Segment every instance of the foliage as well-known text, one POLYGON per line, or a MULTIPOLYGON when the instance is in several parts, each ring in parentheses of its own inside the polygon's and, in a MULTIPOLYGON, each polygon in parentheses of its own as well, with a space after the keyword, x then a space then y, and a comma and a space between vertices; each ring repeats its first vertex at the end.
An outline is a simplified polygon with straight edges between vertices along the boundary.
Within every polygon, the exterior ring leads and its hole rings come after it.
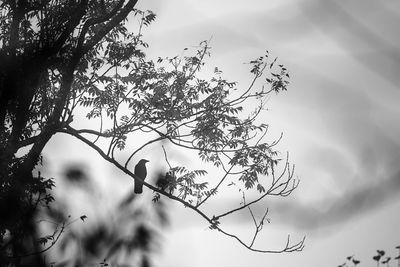
MULTIPOLYGON (((250 208, 269 196, 288 196, 299 184, 293 177, 293 168, 285 157, 280 157, 274 147, 279 140, 269 143, 263 140, 268 131, 268 125, 259 121, 259 115, 263 112, 267 97, 271 94, 287 90, 289 75, 286 69, 267 53, 249 62, 251 79, 250 85, 245 89, 239 89, 237 83, 223 79, 222 71, 216 68, 210 79, 200 78, 206 59, 210 54, 209 42, 203 41, 193 54, 151 60, 144 54, 149 45, 142 38, 142 29, 155 20, 155 14, 150 11, 145 12, 133 9, 138 0, 102 1, 93 0, 67 1, 56 0, 34 1, 9 1, 1 2, 0 25, 0 121, 0 146, 1 196, 16 195, 21 201, 23 207, 36 207, 30 200, 50 190, 52 181, 32 176, 44 148, 54 134, 64 133, 76 138, 95 150, 103 158, 134 179, 138 179, 128 168, 130 161, 146 147, 159 146, 165 142, 179 148, 197 152, 199 160, 221 170, 221 177, 210 177, 205 170, 192 170, 170 164, 165 150, 165 160, 169 168, 158 186, 144 182, 144 185, 155 192, 154 201, 164 196, 181 203, 201 215, 214 229, 237 240, 248 249, 260 252, 283 252, 298 251, 303 248, 304 239, 292 245, 288 240, 285 246, 278 250, 258 249, 253 247, 256 235, 266 216, 261 216, 260 222, 255 224, 256 232, 251 243, 247 243, 237 236, 223 229, 221 219, 241 210, 249 209, 251 219, 256 220, 250 208), (256 196, 249 202, 244 201, 235 208, 219 214, 204 212, 203 205, 217 195, 220 189, 234 181, 244 187, 241 194, 247 191, 256 196), (73 120, 82 122, 86 119, 80 115, 84 109, 88 121, 96 121, 97 128, 77 129, 73 120), (134 151, 128 150, 127 142, 135 142, 142 132, 149 138, 134 151), (135 31, 127 30, 127 16, 132 13, 139 21, 135 31), (14 195, 14 188, 27 188, 14 195), (256 108, 250 111, 244 109, 248 104, 256 108)), ((13 230, 7 225, 1 225, 0 233, 1 253, 7 257, 19 255, 17 251, 10 252, 12 243, 22 242, 23 237, 16 239, 18 230, 13 230), (8 230, 13 238, 11 244, 4 243, 4 235, 8 230)), ((53 199, 48 195, 47 200, 39 202, 46 205, 53 199)))
MULTIPOLYGON (((378 267, 382 264, 385 266, 389 267, 392 257, 386 255, 386 252, 383 250, 376 250, 377 254, 372 257, 372 260, 376 261, 376 263, 378 267)), ((350 256, 346 256, 346 262, 343 262, 345 263, 339 265, 338 267, 358 266, 361 262, 360 260, 356 259, 354 255, 350 256)), ((395 248, 399 250, 397 256, 392 259, 397 260, 399 266, 400 264, 400 246, 395 246, 397 247, 395 248)))

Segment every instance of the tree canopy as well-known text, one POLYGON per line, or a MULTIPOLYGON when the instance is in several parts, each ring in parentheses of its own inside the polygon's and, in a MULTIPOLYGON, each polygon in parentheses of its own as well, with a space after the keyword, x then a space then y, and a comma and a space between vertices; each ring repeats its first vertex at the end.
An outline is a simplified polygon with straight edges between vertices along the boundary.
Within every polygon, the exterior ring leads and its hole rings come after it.
POLYGON ((194 52, 186 48, 180 56, 149 59, 145 53, 149 46, 143 39, 142 32, 157 17, 153 12, 134 9, 138 0, 116 1, 92 0, 63 1, 59 0, 15 1, 1 1, 0 26, 0 120, 0 165, 1 184, 0 193, 0 212, 4 218, 0 224, 0 247, 3 258, 23 256, 15 244, 24 237, 24 222, 29 221, 34 210, 41 206, 50 205, 53 200, 51 193, 55 181, 42 177, 35 167, 41 163, 42 150, 55 134, 67 134, 93 149, 106 161, 133 179, 138 179, 128 166, 133 158, 138 156, 145 147, 162 146, 168 170, 160 173, 157 184, 144 181, 144 187, 154 192, 153 202, 165 197, 181 203, 200 215, 214 229, 236 240, 248 249, 260 252, 285 252, 298 251, 303 248, 304 239, 292 244, 289 238, 281 249, 274 250, 255 247, 254 243, 267 218, 268 209, 258 218, 251 208, 269 196, 288 196, 299 184, 294 178, 294 167, 274 148, 279 140, 267 143, 268 124, 260 122, 260 116, 265 110, 266 99, 272 94, 287 90, 289 75, 287 69, 267 52, 249 63, 250 80, 248 88, 240 88, 236 82, 226 80, 221 70, 215 68, 210 78, 202 78, 206 60, 210 53, 209 43, 203 40, 194 52), (199 161, 219 169, 221 177, 210 176, 207 170, 195 170, 179 165, 172 165, 168 158, 170 146, 197 152, 199 161), (250 243, 224 229, 222 220, 241 210, 249 210, 249 220, 254 222, 254 233, 250 243), (238 206, 218 214, 203 207, 217 195, 223 194, 226 186, 238 186, 238 206), (144 132, 148 140, 138 144, 136 138, 144 132), (79 128, 86 119, 92 127, 79 128), (136 145, 134 151, 127 145, 128 141, 136 145))

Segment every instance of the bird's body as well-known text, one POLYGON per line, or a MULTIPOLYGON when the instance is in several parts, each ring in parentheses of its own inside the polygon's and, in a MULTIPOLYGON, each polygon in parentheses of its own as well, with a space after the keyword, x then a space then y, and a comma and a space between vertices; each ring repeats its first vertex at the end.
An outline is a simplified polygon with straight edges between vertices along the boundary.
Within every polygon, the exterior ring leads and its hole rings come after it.
MULTIPOLYGON (((143 180, 145 179, 147 174, 147 170, 145 164, 149 161, 145 159, 141 159, 136 165, 134 170, 134 174, 143 180)), ((143 192, 143 182, 136 179, 134 181, 134 192, 137 194, 139 194, 143 192)))

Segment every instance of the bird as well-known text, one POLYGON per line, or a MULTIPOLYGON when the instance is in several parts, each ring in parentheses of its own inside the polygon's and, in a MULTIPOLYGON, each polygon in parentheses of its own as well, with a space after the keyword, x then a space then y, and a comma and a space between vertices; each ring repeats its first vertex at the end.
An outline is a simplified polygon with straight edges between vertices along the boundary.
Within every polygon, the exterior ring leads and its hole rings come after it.
MULTIPOLYGON (((145 164, 150 161, 145 159, 141 159, 136 165, 134 169, 134 175, 143 180, 146 178, 147 172, 145 164)), ((134 182, 134 192, 137 194, 141 194, 143 191, 143 182, 138 180, 139 179, 135 179, 134 182)))

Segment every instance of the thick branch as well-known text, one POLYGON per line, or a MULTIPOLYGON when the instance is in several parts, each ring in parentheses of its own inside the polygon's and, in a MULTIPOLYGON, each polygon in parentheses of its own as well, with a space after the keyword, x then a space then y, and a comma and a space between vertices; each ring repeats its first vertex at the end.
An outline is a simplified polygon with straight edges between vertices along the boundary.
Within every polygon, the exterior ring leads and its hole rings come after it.
POLYGON ((128 14, 132 11, 138 0, 129 0, 125 6, 121 8, 118 14, 116 15, 107 23, 89 40, 85 44, 82 49, 82 54, 84 54, 91 49, 104 37, 115 27, 128 16, 128 14))
POLYGON ((75 68, 79 61, 79 58, 73 57, 70 61, 63 73, 60 89, 55 102, 53 112, 50 117, 45 127, 41 133, 40 136, 33 145, 26 158, 23 166, 21 169, 22 172, 26 172, 33 169, 40 154, 47 143, 50 139, 57 131, 61 127, 60 123, 60 119, 68 98, 73 80, 74 76, 73 76, 75 68))
POLYGON ((39 137, 40 139, 40 133, 39 135, 33 136, 23 140, 19 142, 18 141, 17 148, 17 149, 27 146, 28 146, 34 143, 38 140, 39 137))
POLYGON ((68 134, 77 138, 89 146, 97 152, 98 152, 101 157, 114 165, 129 176, 136 180, 140 180, 144 185, 150 189, 163 195, 171 199, 175 200, 192 209, 197 211, 201 216, 211 223, 211 219, 203 213, 195 208, 194 206, 175 196, 167 193, 148 183, 140 178, 123 166, 117 161, 107 155, 104 151, 94 144, 87 139, 80 135, 76 130, 69 126, 66 126, 66 129, 60 129, 59 132, 68 134))
POLYGON ((82 46, 85 39, 86 34, 91 26, 102 23, 108 20, 114 16, 121 8, 124 2, 124 0, 120 0, 110 12, 98 17, 88 19, 84 24, 81 31, 78 41, 78 45, 77 46, 79 50, 82 46))

